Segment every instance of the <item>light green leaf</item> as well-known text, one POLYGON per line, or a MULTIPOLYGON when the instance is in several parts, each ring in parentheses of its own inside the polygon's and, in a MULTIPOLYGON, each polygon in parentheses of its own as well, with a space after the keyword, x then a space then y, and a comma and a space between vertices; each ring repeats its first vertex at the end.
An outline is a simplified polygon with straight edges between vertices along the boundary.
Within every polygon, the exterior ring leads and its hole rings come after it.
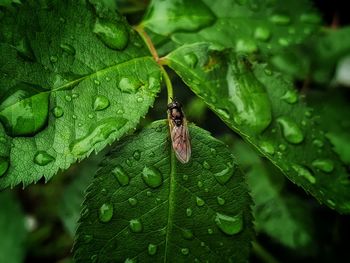
POLYGON ((205 131, 193 125, 189 125, 192 147, 192 156, 190 162, 184 165, 177 161, 172 151, 166 121, 156 121, 136 135, 124 141, 112 152, 102 168, 98 172, 91 187, 89 187, 77 232, 75 247, 75 262, 112 262, 181 262, 204 261, 247 262, 253 233, 250 210, 250 201, 243 175, 238 168, 230 151, 219 141, 213 138, 205 131))
POLYGON ((237 56, 230 51, 222 52, 214 51, 206 42, 182 47, 173 52, 166 57, 164 62, 177 72, 188 86, 207 103, 210 108, 232 129, 238 133, 263 154, 286 175, 289 179, 309 192, 319 201, 341 212, 346 213, 350 212, 350 182, 343 164, 333 152, 324 132, 317 126, 317 118, 305 104, 291 83, 287 81, 279 74, 273 72, 263 64, 252 64, 244 57, 237 56))
POLYGON ((3 192, 0 192, 0 231, 1 235, 0 240, 0 262, 15 263, 22 263, 25 255, 25 241, 27 233, 25 226, 24 215, 19 204, 18 200, 14 197, 12 193, 7 191, 3 192))
POLYGON ((256 52, 260 49, 264 53, 276 52, 289 46, 301 42, 314 31, 318 29, 321 19, 317 12, 312 8, 310 2, 306 0, 298 1, 285 1, 281 0, 273 1, 235 1, 231 0, 213 1, 209 0, 183 1, 173 0, 167 1, 153 0, 150 5, 142 23, 150 31, 167 36, 169 35, 172 40, 180 45, 198 42, 208 42, 225 48, 230 47, 242 52, 256 52))
POLYGON ((54 1, 46 6, 44 2, 27 1, 17 9, 6 11, 0 26, 0 51, 2 55, 0 66, 0 188, 12 186, 22 182, 24 186, 37 181, 43 176, 47 180, 59 170, 68 168, 71 164, 88 156, 93 151, 97 152, 121 137, 136 126, 141 118, 146 114, 160 88, 161 77, 159 68, 138 35, 128 26, 123 17, 99 3, 95 3, 96 11, 86 1, 54 1))

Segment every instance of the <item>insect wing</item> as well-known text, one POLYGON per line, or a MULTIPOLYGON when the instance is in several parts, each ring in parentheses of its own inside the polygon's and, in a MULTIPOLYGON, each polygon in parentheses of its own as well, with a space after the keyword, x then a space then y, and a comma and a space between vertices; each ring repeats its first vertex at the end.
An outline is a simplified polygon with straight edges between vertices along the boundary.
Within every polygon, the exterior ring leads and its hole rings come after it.
POLYGON ((189 134, 186 120, 184 119, 182 125, 178 126, 177 126, 172 123, 171 128, 171 133, 172 145, 176 156, 181 163, 186 163, 189 161, 191 154, 191 147, 189 138, 189 134))

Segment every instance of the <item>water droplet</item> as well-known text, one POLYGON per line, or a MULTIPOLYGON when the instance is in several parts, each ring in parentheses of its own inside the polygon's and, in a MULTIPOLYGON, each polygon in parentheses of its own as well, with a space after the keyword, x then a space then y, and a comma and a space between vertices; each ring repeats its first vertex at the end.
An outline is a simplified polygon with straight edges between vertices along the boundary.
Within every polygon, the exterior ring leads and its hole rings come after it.
POLYGON ((116 178, 121 186, 125 186, 129 184, 130 179, 126 172, 124 170, 121 166, 117 166, 113 169, 112 173, 116 178))
POLYGON ((63 109, 59 106, 57 106, 53 108, 52 111, 53 115, 57 118, 58 118, 62 117, 64 113, 63 109))
POLYGON ((198 187, 201 188, 203 187, 203 182, 202 181, 198 181, 197 184, 198 187))
POLYGON ((211 234, 209 235, 213 234, 214 230, 213 232, 213 229, 209 228, 207 230, 208 234, 211 234))
POLYGON ((222 116, 222 117, 226 119, 230 119, 230 115, 228 111, 225 109, 217 108, 216 110, 218 114, 222 116))
POLYGON ((297 102, 298 100, 298 94, 296 90, 289 90, 280 98, 290 104, 293 104, 297 102))
POLYGON ((68 54, 74 56, 76 52, 75 48, 69 44, 64 44, 64 43, 60 45, 60 48, 68 54))
POLYGON ((109 99, 106 97, 102 95, 98 95, 95 100, 94 103, 93 107, 95 111, 100 111, 105 109, 109 107, 110 103, 109 99))
POLYGON ((101 84, 99 80, 95 79, 94 78, 94 82, 96 85, 100 85, 101 84))
POLYGON ((112 219, 113 213, 113 205, 109 203, 103 203, 99 210, 99 219, 100 221, 105 223, 110 221, 112 219))
POLYGON ((147 185, 152 188, 156 188, 160 186, 162 184, 163 180, 161 172, 156 168, 153 166, 145 166, 143 169, 142 173, 142 177, 144 181, 146 184, 147 185))
POLYGON ((189 253, 189 249, 187 248, 181 248, 181 253, 184 255, 188 255, 189 253))
POLYGON ((15 92, 2 101, 0 108, 0 120, 3 124, 6 132, 8 135, 13 137, 20 136, 34 135, 45 127, 47 123, 49 112, 49 92, 43 91, 41 87, 34 86, 26 84, 18 84, 18 87, 14 87, 15 92))
POLYGON ((92 241, 93 237, 92 235, 84 235, 83 237, 84 243, 90 243, 92 241))
POLYGON ((72 97, 70 95, 66 95, 65 98, 65 99, 67 102, 71 102, 72 101, 72 97))
POLYGON ((54 56, 50 56, 50 60, 52 63, 56 63, 58 60, 57 56, 53 55, 54 56))
POLYGON ((132 206, 138 205, 137 204, 138 202, 136 198, 131 197, 131 198, 128 199, 129 204, 132 206))
POLYGON ((314 184, 316 183, 316 179, 311 173, 308 169, 300 165, 294 164, 293 163, 292 168, 297 172, 298 176, 301 176, 308 180, 310 183, 314 184))
POLYGON ((234 171, 236 167, 233 163, 228 163, 227 167, 225 168, 221 171, 214 174, 215 178, 219 183, 223 185, 227 183, 231 178, 233 175, 234 171))
POLYGON ((197 206, 201 207, 204 206, 205 202, 204 200, 199 197, 196 197, 196 202, 197 206))
POLYGON ((193 216, 192 215, 192 209, 191 208, 187 208, 186 211, 186 215, 189 217, 193 216))
POLYGON ((119 82, 118 87, 122 92, 131 93, 136 93, 141 86, 142 83, 138 80, 130 78, 123 77, 119 82))
POLYGON ((314 143, 312 144, 319 148, 322 148, 324 146, 324 142, 318 139, 314 139, 312 143, 314 143))
POLYGON ((225 199, 221 197, 218 196, 217 199, 217 203, 220 205, 224 205, 225 203, 225 199))
POLYGON ((152 194, 152 192, 151 191, 147 191, 146 194, 149 198, 152 194))
POLYGON ((128 43, 129 39, 129 35, 128 28, 123 23, 119 22, 112 22, 106 21, 99 19, 97 19, 93 30, 101 40, 104 44, 113 49, 121 50, 125 49, 128 43))
POLYGON ((205 169, 209 170, 211 168, 210 164, 206 161, 204 161, 203 164, 202 164, 205 169))
POLYGON ((253 40, 249 39, 238 39, 236 43, 236 52, 249 53, 253 53, 258 51, 258 47, 256 43, 253 40))
POLYGON ((270 16, 269 20, 273 23, 277 24, 278 25, 288 25, 291 21, 291 20, 290 16, 283 14, 275 14, 271 16, 270 16))
POLYGON ((290 143, 294 144, 298 144, 302 142, 304 140, 304 136, 302 132, 298 126, 295 122, 286 117, 279 117, 277 120, 277 122, 281 125, 283 133, 284 138, 290 143))
POLYGON ((134 159, 138 161, 139 159, 140 161, 141 153, 139 150, 135 150, 137 151, 134 151, 133 156, 134 159))
POLYGON ((183 175, 183 180, 186 181, 188 180, 188 175, 183 175))
POLYGON ((219 228, 221 231, 228 235, 233 235, 238 233, 242 231, 243 227, 243 218, 242 214, 239 214, 234 216, 230 216, 219 213, 216 213, 215 223, 219 228))
POLYGON ((271 36, 271 32, 270 31, 267 27, 261 26, 260 26, 256 28, 254 33, 254 37, 259 40, 263 41, 267 41, 271 36))
POLYGON ((259 145, 262 150, 266 153, 272 155, 274 155, 275 151, 274 145, 271 142, 267 141, 260 141, 259 145))
POLYGON ((283 144, 281 144, 278 146, 281 151, 285 151, 287 148, 287 146, 283 144))
POLYGON ((148 254, 151 255, 155 255, 157 251, 157 245, 153 244, 149 244, 148 247, 148 254))
POLYGON ((7 171, 9 167, 9 163, 8 160, 3 157, 0 157, 0 177, 4 175, 7 171))
POLYGON ((123 118, 108 118, 97 123, 95 127, 90 130, 87 135, 80 139, 79 139, 71 145, 71 150, 72 154, 76 156, 80 156, 85 154, 91 150, 97 143, 105 141, 112 133, 122 128, 127 122, 127 120, 123 118))
POLYGON ((137 99, 138 100, 136 101, 140 103, 144 101, 145 100, 141 97, 138 97, 137 99))
POLYGON ((77 119, 77 116, 73 114, 72 117, 73 119, 77 119))
POLYGON ((198 62, 198 58, 197 58, 196 54, 192 53, 189 53, 184 56, 184 59, 187 65, 192 68, 195 68, 198 62))
POLYGON ((143 226, 140 220, 138 219, 132 219, 131 221, 130 219, 129 226, 132 232, 137 233, 142 232, 143 228, 143 226))
POLYGON ((305 13, 300 16, 300 21, 305 23, 314 24, 319 24, 321 21, 321 19, 319 15, 315 13, 305 13))
POLYGON ((280 38, 279 37, 278 42, 281 46, 285 47, 289 45, 290 45, 290 40, 289 40, 286 38, 280 38))
POLYGON ((46 152, 44 151, 39 151, 35 154, 34 161, 35 163, 41 166, 44 166, 51 162, 55 160, 55 158, 46 152))
POLYGON ((94 116, 93 114, 88 114, 88 118, 92 119, 94 116))
POLYGON ((334 169, 334 165, 332 161, 327 159, 317 159, 312 162, 312 166, 318 169, 319 169, 324 172, 329 173, 333 171, 334 169))
POLYGON ((309 118, 312 117, 312 110, 308 110, 305 112, 305 116, 309 118))
POLYGON ((187 229, 182 229, 182 237, 185 239, 190 240, 194 238, 193 232, 191 230, 187 229))

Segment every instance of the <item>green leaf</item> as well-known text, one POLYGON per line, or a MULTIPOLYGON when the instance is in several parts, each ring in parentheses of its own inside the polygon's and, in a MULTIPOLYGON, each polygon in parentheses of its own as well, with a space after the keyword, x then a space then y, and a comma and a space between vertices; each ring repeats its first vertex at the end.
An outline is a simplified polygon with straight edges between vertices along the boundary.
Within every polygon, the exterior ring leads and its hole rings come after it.
POLYGON ((213 138, 205 131, 193 125, 189 125, 192 147, 192 156, 190 162, 185 165, 176 160, 170 145, 167 122, 162 120, 153 123, 138 134, 129 138, 118 145, 98 172, 93 183, 89 188, 82 212, 75 245, 75 261, 114 262, 177 262, 204 261, 247 262, 250 249, 250 243, 253 236, 250 208, 250 201, 243 175, 238 168, 230 151, 219 141, 213 138))
POLYGON ((25 254, 25 241, 27 233, 25 226, 24 215, 19 203, 12 193, 6 191, 4 192, 0 192, 0 231, 1 235, 0 242, 0 262, 17 263, 23 262, 25 254))
POLYGON ((24 186, 37 181, 43 176, 47 180, 59 170, 68 168, 71 164, 88 156, 93 151, 97 152, 121 137, 136 126, 141 118, 146 114, 160 88, 161 73, 158 66, 151 56, 137 33, 128 26, 123 17, 97 2, 94 6, 96 11, 89 4, 82 1, 53 1, 48 4, 35 1, 27 1, 16 9, 6 10, 0 26, 0 52, 2 56, 0 65, 0 188, 12 186, 22 182, 24 186))
POLYGON ((230 51, 220 52, 213 50, 206 42, 182 47, 173 52, 166 57, 164 62, 177 72, 188 86, 200 97, 205 101, 208 105, 228 126, 239 134, 263 154, 286 175, 292 181, 303 188, 321 202, 341 212, 346 213, 350 212, 350 182, 343 164, 333 152, 330 145, 323 132, 317 125, 317 118, 304 103, 291 83, 287 81, 279 74, 273 72, 263 64, 251 64, 245 57, 237 56, 230 51))
POLYGON ((307 0, 297 1, 284 1, 280 0, 274 1, 240 1, 224 0, 215 2, 208 0, 185 1, 173 0, 167 1, 153 0, 150 5, 142 23, 147 29, 158 34, 169 35, 172 40, 180 45, 204 41, 220 46, 233 48, 237 51, 250 52, 257 52, 260 48, 263 53, 274 53, 291 45, 302 41, 314 31, 319 28, 320 17, 307 0))

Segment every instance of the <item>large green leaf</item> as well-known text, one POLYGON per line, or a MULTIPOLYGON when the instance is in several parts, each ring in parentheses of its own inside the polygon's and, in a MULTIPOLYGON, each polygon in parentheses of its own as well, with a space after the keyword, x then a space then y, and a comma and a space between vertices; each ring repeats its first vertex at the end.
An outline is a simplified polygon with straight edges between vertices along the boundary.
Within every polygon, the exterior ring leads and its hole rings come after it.
POLYGON ((192 146, 192 156, 190 162, 184 165, 177 161, 172 151, 166 121, 156 121, 136 135, 131 137, 120 144, 111 154, 97 174, 91 187, 89 187, 77 232, 75 247, 75 261, 80 262, 190 262, 194 261, 227 262, 247 262, 253 231, 249 197, 243 175, 236 165, 232 154, 224 144, 213 138, 205 131, 193 125, 189 126, 192 146))
POLYGON ((350 182, 343 164, 333 152, 330 144, 317 124, 318 119, 304 103, 291 83, 287 81, 279 74, 273 72, 265 65, 256 63, 252 65, 245 57, 237 56, 232 51, 218 52, 214 50, 206 43, 200 43, 182 47, 171 53, 163 61, 176 71, 190 88, 207 103, 212 110, 230 127, 261 152, 294 182, 309 192, 321 202, 344 213, 350 212, 350 182))
POLYGON ((25 255, 25 241, 27 232, 25 228, 24 214, 17 199, 8 191, 3 191, 5 192, 0 192, 0 234, 1 232, 0 241, 0 262, 17 263, 23 262, 23 259, 25 255))
POLYGON ((146 14, 141 24, 149 30, 161 35, 168 36, 175 42, 179 44, 192 43, 203 41, 208 42, 224 47, 230 47, 234 48, 238 51, 251 52, 257 52, 260 48, 263 53, 276 52, 293 44, 302 42, 308 36, 318 27, 321 20, 318 14, 307 0, 293 1, 285 1, 281 0, 273 1, 260 1, 256 0, 248 1, 239 1, 227 0, 215 1, 207 0, 185 1, 173 0, 167 1, 157 0, 153 0, 150 5, 146 14))
POLYGON ((131 29, 120 15, 103 7, 99 1, 93 6, 82 1, 27 1, 16 9, 8 9, 2 18, 0 29, 0 51, 2 55, 0 63, 0 188, 16 185, 21 182, 25 185, 35 182, 43 176, 47 180, 60 169, 66 169, 78 159, 82 159, 89 155, 93 150, 98 151, 137 126, 138 120, 146 114, 160 88, 160 71, 139 36, 131 29))

